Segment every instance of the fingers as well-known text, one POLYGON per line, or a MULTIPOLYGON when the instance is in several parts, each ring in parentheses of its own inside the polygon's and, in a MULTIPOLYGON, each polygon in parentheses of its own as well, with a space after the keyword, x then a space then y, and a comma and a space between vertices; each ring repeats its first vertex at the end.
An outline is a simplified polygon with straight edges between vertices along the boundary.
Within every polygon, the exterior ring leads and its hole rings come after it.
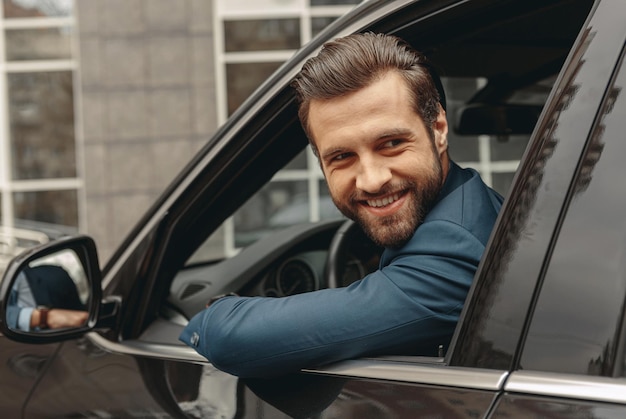
POLYGON ((76 310, 56 309, 51 309, 48 314, 48 326, 50 329, 54 329, 72 327, 78 327, 84 325, 88 318, 88 312, 76 310))

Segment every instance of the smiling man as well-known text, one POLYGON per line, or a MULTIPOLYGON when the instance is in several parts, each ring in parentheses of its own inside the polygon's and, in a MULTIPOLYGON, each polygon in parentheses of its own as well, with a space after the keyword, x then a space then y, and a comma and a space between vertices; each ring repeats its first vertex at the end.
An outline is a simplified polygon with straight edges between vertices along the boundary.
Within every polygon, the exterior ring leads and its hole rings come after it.
POLYGON ((219 299, 191 319, 180 337, 220 369, 240 377, 260 377, 278 375, 354 357, 380 355, 414 355, 437 356, 440 346, 447 349, 474 275, 503 199, 484 184, 475 171, 461 168, 449 159, 444 93, 439 81, 422 55, 396 37, 368 33, 353 35, 327 43, 318 55, 307 61, 293 84, 299 100, 299 117, 322 168, 333 200, 342 213, 356 221, 373 241, 385 247, 378 270, 345 288, 329 289, 282 298, 228 296, 219 299))
POLYGON ((447 125, 443 108, 439 111, 433 124, 428 129, 410 105, 411 95, 402 76, 396 71, 386 71, 375 77, 371 84, 359 90, 335 98, 310 100, 308 121, 310 136, 315 143, 331 195, 336 205, 344 215, 358 222, 363 229, 377 244, 387 247, 400 247, 409 240, 436 199, 448 172, 447 141, 447 125))

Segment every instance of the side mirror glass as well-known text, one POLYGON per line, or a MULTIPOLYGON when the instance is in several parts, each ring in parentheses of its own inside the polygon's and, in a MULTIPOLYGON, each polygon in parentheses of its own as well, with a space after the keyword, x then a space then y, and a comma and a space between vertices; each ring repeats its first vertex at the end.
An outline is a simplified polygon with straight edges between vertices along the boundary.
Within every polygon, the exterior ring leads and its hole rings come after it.
POLYGON ((21 269, 11 290, 7 308, 7 319, 8 327, 18 330, 44 333, 49 330, 84 326, 88 318, 87 305, 90 299, 90 291, 85 272, 74 250, 62 250, 51 255, 32 261, 21 269))
POLYGON ((27 255, 18 257, 9 265, 2 284, 2 331, 8 337, 27 342, 36 342, 60 340, 73 337, 92 329, 96 322, 101 295, 100 290, 100 276, 94 242, 85 236, 72 239, 68 239, 65 246, 61 243, 48 245, 37 251, 31 251, 27 255))

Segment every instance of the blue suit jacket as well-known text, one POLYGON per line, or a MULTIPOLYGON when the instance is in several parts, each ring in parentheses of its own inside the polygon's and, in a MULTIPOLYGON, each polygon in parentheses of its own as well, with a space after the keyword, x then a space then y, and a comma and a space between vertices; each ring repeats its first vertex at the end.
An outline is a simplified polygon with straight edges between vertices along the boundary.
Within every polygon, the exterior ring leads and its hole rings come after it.
POLYGON ((220 299, 192 318, 180 337, 182 341, 193 347, 217 368, 240 377, 259 377, 283 374, 340 360, 363 356, 402 354, 436 356, 440 345, 447 347, 453 334, 474 275, 502 203, 502 198, 484 184, 475 170, 461 168, 451 162, 449 173, 437 202, 408 243, 400 249, 386 249, 383 253, 379 269, 346 288, 328 289, 281 298, 255 297, 227 297, 220 299))

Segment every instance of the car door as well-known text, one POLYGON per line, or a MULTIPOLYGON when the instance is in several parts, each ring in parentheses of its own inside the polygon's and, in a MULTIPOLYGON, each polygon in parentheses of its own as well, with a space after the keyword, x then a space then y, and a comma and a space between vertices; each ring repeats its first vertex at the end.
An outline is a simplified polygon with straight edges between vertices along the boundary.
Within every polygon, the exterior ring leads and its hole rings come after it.
POLYGON ((623 47, 623 25, 618 25, 625 8, 619 2, 602 1, 596 2, 589 20, 583 28, 558 79, 518 171, 516 179, 501 214, 502 220, 496 227, 491 243, 483 258, 483 265, 476 279, 476 286, 467 305, 466 317, 470 317, 472 321, 462 323, 456 341, 466 349, 453 355, 451 361, 452 365, 467 366, 473 365, 489 368, 514 368, 516 354, 528 320, 528 312, 516 310, 518 306, 532 308, 544 273, 546 261, 552 251, 554 236, 558 233, 560 218, 570 196, 572 181, 579 167, 579 161, 593 128, 623 47))
POLYGON ((59 344, 39 345, 26 345, 22 343, 14 342, 0 335, 0 358, 2 362, 0 366, 0 386, 3 390, 0 394, 0 404, 2 412, 7 417, 21 417, 22 409, 27 400, 31 389, 35 387, 39 379, 43 376, 47 366, 58 350, 59 344))
POLYGON ((506 393, 500 400, 492 418, 543 415, 555 418, 587 417, 592 418, 620 418, 626 415, 626 389, 624 360, 626 283, 624 264, 626 258, 624 213, 626 206, 624 186, 618 179, 623 179, 626 173, 621 161, 626 155, 624 136, 626 125, 626 66, 624 62, 626 27, 613 20, 615 10, 603 9, 603 3, 596 13, 593 38, 588 47, 588 63, 613 62, 605 53, 619 58, 614 70, 609 72, 609 64, 602 74, 591 69, 580 69, 581 96, 572 99, 571 108, 577 107, 580 101, 589 100, 584 94, 585 79, 598 84, 596 96, 602 93, 602 100, 580 158, 576 159, 576 170, 566 198, 567 210, 559 221, 537 292, 534 312, 527 325, 528 329, 521 353, 515 361, 516 369, 509 377, 505 386, 506 393), (601 80, 609 80, 607 87, 599 90, 601 80))

